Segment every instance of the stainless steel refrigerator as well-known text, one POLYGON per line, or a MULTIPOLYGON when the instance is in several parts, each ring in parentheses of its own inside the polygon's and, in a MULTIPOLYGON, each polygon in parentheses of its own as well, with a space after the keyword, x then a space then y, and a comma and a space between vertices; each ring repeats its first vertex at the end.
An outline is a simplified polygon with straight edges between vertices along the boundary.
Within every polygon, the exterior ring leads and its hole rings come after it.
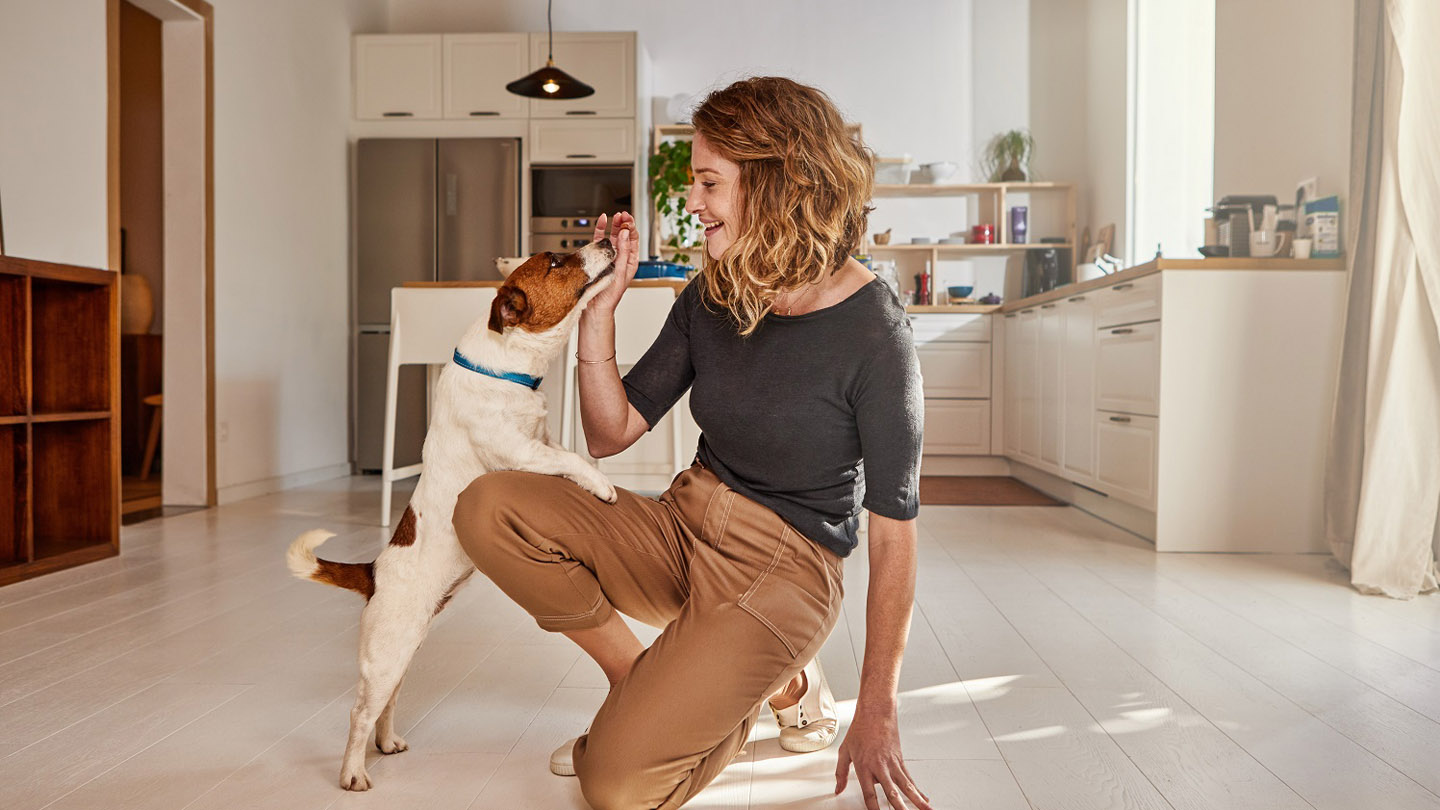
MULTIPOLYGON (((520 244, 520 149, 518 139, 466 138, 462 139, 361 139, 356 146, 356 270, 354 302, 355 344, 353 461, 360 472, 377 472, 381 466, 391 289, 411 281, 500 280, 494 258, 518 255, 520 244)), ((427 416, 425 370, 421 366, 402 367, 397 413, 395 465, 419 463, 427 416)))

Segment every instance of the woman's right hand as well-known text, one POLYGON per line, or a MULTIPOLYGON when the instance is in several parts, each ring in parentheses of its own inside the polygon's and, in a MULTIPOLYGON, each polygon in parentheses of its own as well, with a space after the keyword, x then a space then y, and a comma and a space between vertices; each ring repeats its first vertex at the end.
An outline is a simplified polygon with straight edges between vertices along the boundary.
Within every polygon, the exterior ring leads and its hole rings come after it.
POLYGON ((608 234, 616 251, 614 278, 610 285, 596 296, 588 305, 587 312, 613 314, 629 283, 634 277, 638 269, 639 253, 639 242, 633 216, 628 212, 622 211, 607 223, 607 216, 603 214, 598 218, 594 234, 595 241, 605 238, 608 234))

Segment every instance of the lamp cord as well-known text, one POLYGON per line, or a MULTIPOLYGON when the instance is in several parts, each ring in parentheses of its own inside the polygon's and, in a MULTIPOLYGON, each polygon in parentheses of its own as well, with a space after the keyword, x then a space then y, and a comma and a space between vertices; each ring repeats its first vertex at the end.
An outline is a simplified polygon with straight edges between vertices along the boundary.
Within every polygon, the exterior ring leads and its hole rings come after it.
POLYGON ((547 0, 547 62, 553 62, 553 25, 552 18, 553 0, 547 0))

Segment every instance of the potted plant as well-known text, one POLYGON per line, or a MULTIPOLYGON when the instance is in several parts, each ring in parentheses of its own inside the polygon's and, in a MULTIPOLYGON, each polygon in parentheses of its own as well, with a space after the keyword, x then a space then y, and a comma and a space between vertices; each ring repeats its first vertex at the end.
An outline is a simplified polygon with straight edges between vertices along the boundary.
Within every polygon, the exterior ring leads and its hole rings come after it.
POLYGON ((1027 180, 1027 174, 1034 149, 1034 140, 1028 130, 1011 130, 994 136, 987 145, 982 156, 984 171, 990 182, 1023 182, 1027 180))
POLYGON ((661 233, 670 232, 663 245, 672 249, 671 260, 680 264, 689 264, 690 256, 686 251, 695 247, 693 240, 698 233, 699 227, 695 217, 685 212, 687 190, 694 183, 691 168, 691 140, 675 140, 660 143, 649 161, 650 192, 654 202, 661 233))

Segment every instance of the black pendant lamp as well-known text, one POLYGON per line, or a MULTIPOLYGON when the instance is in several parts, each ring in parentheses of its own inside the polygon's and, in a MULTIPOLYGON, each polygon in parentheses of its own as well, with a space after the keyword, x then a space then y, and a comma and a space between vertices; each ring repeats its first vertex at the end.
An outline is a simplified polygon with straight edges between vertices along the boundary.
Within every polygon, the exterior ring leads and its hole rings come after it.
POLYGON ((554 0, 547 0, 547 29, 549 44, 546 66, 506 85, 507 91, 521 96, 540 99, 574 99, 586 97, 594 94, 594 88, 561 70, 554 65, 553 54, 553 25, 551 21, 551 8, 554 0))

